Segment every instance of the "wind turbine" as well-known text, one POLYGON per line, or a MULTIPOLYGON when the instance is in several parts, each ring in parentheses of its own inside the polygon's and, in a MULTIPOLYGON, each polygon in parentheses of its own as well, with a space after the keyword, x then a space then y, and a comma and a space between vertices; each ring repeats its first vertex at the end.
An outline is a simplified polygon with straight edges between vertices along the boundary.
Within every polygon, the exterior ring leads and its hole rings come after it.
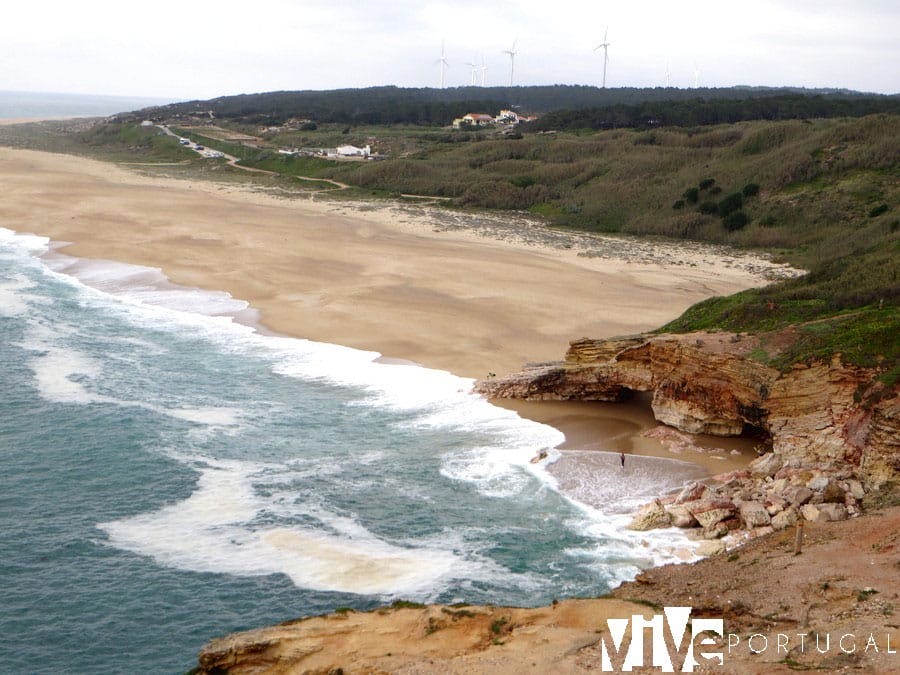
POLYGON ((485 85, 485 79, 487 68, 485 61, 483 53, 482 55, 482 64, 479 69, 481 72, 481 86, 484 87, 485 85))
POLYGON ((470 85, 474 87, 477 83, 477 72, 478 68, 477 64, 473 61, 474 62, 468 62, 465 64, 471 68, 470 77, 470 85))
POLYGON ((440 88, 444 89, 445 71, 449 64, 445 57, 445 53, 444 42, 442 41, 441 57, 434 64, 440 64, 440 88))
POLYGON ((598 45, 594 50, 595 51, 599 50, 602 47, 604 51, 603 74, 602 84, 602 88, 605 88, 606 82, 606 71, 608 60, 608 48, 610 45, 607 40, 608 32, 608 26, 604 35, 603 42, 598 45))
POLYGON ((667 59, 666 66, 666 85, 665 83, 666 88, 670 88, 670 77, 669 62, 667 59))
POLYGON ((694 74, 694 89, 698 88, 699 76, 699 72, 700 72, 697 66, 696 62, 695 61, 694 74))
POLYGON ((515 57, 517 53, 516 49, 517 37, 513 42, 512 49, 502 51, 510 56, 510 76, 509 85, 513 87, 514 73, 514 63, 515 57))

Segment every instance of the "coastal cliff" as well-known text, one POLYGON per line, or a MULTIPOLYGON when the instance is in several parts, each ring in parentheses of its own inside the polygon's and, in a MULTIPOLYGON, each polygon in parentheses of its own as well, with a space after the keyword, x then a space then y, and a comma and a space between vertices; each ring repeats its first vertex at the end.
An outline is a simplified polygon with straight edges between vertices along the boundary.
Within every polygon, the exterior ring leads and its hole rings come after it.
POLYGON ((474 390, 489 398, 515 398, 531 400, 581 400, 620 401, 631 392, 651 392, 654 418, 683 432, 730 436, 739 435, 749 428, 765 434, 771 442, 771 452, 783 466, 795 469, 852 469, 873 489, 895 478, 900 467, 900 399, 895 388, 889 391, 876 380, 877 370, 843 364, 838 354, 827 363, 795 364, 784 372, 752 358, 760 348, 760 337, 736 334, 695 332, 687 334, 640 335, 597 340, 586 338, 572 342, 563 361, 531 365, 509 376, 479 381, 474 390))
MULTIPOLYGON (((720 332, 697 332, 686 334, 639 335, 597 340, 586 338, 572 342, 563 362, 528 365, 522 372, 478 382, 474 390, 489 398, 620 401, 632 392, 651 392, 654 418, 682 432, 732 436, 750 431, 763 437, 766 451, 746 469, 687 486, 680 494, 663 497, 641 508, 631 527, 639 530, 672 526, 700 529, 698 536, 712 541, 726 536, 729 548, 749 536, 760 535, 791 526, 800 520, 817 521, 840 520, 859 514, 866 495, 894 489, 900 468, 900 400, 897 390, 878 381, 878 370, 845 364, 838 353, 828 362, 796 363, 782 370, 758 361, 763 342, 761 337, 720 332)), ((765 347, 789 346, 793 337, 789 331, 766 336, 765 347)), ((726 542, 709 542, 700 548, 702 554, 724 550, 726 542)))
MULTIPOLYGON (((201 649, 195 673, 303 673, 322 675, 345 673, 463 674, 594 673, 602 671, 602 639, 609 639, 607 619, 642 614, 648 620, 664 606, 693 606, 696 616, 724 617, 726 632, 741 639, 717 640, 718 649, 724 652, 727 673, 790 674, 801 668, 831 670, 848 666, 867 672, 897 672, 900 637, 895 608, 900 598, 896 585, 896 553, 900 544, 900 506, 840 523, 809 523, 802 555, 794 555, 792 530, 753 540, 733 554, 713 556, 692 565, 670 565, 647 570, 603 599, 569 599, 536 608, 461 606, 425 606, 403 601, 365 613, 342 609, 327 615, 297 620, 214 639, 201 649), (798 648, 798 633, 830 635, 830 649, 798 648), (851 655, 840 650, 837 642, 841 635, 854 635, 859 647, 851 655), (785 635, 791 635, 790 660, 778 645, 785 635), (756 633, 756 652, 749 649, 746 636, 756 633)), ((723 672, 720 667, 702 672, 723 672)))

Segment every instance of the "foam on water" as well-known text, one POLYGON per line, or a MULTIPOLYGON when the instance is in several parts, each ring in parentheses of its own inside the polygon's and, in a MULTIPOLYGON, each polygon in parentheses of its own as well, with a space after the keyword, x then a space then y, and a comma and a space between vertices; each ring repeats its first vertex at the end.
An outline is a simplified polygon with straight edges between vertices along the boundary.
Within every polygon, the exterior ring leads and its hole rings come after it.
POLYGON ((76 278, 83 284, 118 297, 126 301, 210 316, 235 315, 248 308, 248 303, 234 298, 229 293, 186 288, 171 284, 160 269, 105 260, 89 260, 56 253, 44 258, 50 269, 76 278))
POLYGON ((107 399, 90 392, 83 383, 98 377, 102 372, 101 365, 95 360, 75 350, 43 343, 35 343, 31 348, 38 353, 27 363, 33 372, 36 386, 40 394, 45 400, 62 403, 88 404, 94 402, 100 402, 107 399))
POLYGON ((620 465, 620 454, 598 451, 567 451, 548 469, 556 478, 559 488, 578 501, 611 514, 632 513, 637 507, 658 496, 676 490, 689 481, 706 477, 706 471, 696 464, 663 458, 629 455, 624 466, 620 465))
POLYGON ((247 576, 285 573, 300 588, 378 595, 419 594, 435 589, 441 579, 460 574, 479 575, 475 565, 446 550, 426 547, 405 548, 391 544, 373 535, 358 523, 314 507, 300 507, 304 512, 324 517, 324 522, 336 531, 252 525, 255 518, 269 506, 254 490, 253 481, 261 467, 247 463, 216 461, 201 469, 196 488, 189 498, 154 512, 99 525, 108 535, 112 545, 155 558, 161 563, 189 570, 247 576))
POLYGON ((29 308, 28 301, 33 301, 38 297, 29 295, 24 292, 33 286, 26 277, 17 274, 12 280, 0 283, 0 317, 10 317, 21 316, 27 313, 29 308))
MULTIPOLYGON (((395 424, 398 430, 477 432, 480 442, 442 454, 439 467, 441 476, 474 487, 480 495, 497 499, 514 497, 540 481, 528 498, 540 498, 539 491, 561 489, 576 505, 578 516, 566 524, 574 531, 597 540, 596 550, 580 549, 571 553, 573 558, 585 558, 605 579, 633 577, 639 561, 664 561, 684 538, 680 533, 633 534, 624 529, 627 518, 609 506, 636 492, 615 487, 603 465, 564 484, 546 466, 562 456, 554 450, 546 461, 534 465, 529 461, 539 450, 554 448, 565 439, 558 430, 524 419, 471 393, 472 381, 444 371, 379 362, 378 353, 280 336, 264 335, 234 320, 248 305, 223 293, 180 288, 169 283, 159 270, 107 262, 85 261, 51 254, 45 273, 78 289, 79 302, 125 318, 134 325, 199 337, 227 353, 266 359, 273 374, 342 387, 355 392, 350 407, 403 413, 395 424)), ((524 574, 518 575, 480 556, 460 533, 446 532, 439 538, 390 538, 376 535, 352 515, 336 513, 326 504, 295 500, 293 482, 339 470, 322 461, 307 465, 290 459, 272 464, 216 459, 214 437, 195 448, 184 447, 168 455, 200 474, 191 496, 154 511, 100 524, 114 546, 156 559, 160 564, 188 570, 244 576, 286 574, 299 587, 367 594, 433 594, 450 579, 512 580, 523 585, 541 583, 524 574)), ((227 405, 194 405, 178 399, 163 403, 102 393, 103 364, 65 343, 66 326, 32 325, 27 342, 36 385, 44 399, 60 403, 109 403, 146 409, 210 429, 241 428, 250 413, 227 405)), ((48 252, 50 243, 44 238, 15 234, 0 228, 0 245, 34 256, 48 252)), ((639 479, 655 495, 667 488, 661 468, 639 479)), ((378 463, 382 455, 361 453, 354 465, 378 463)), ((17 278, 7 289, 14 294, 28 289, 17 278)), ((376 478, 351 476, 345 480, 370 485, 376 478)), ((264 406, 249 402, 256 414, 265 415, 264 406)), ((22 307, 10 301, 10 311, 21 312, 22 307)))

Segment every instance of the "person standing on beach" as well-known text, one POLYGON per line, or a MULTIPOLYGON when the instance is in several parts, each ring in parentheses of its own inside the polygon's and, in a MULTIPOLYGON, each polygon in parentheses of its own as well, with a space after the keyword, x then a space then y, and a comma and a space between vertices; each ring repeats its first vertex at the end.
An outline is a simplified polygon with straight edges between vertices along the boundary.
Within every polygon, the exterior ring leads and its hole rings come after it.
POLYGON ((622 468, 624 469, 625 463, 625 456, 624 452, 620 452, 620 463, 622 468))

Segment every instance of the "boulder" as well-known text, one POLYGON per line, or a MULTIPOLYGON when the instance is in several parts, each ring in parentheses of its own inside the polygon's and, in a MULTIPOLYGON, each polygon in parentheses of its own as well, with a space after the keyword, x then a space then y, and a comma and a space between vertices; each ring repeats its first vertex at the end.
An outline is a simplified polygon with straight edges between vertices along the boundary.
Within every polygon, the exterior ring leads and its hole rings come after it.
POLYGON ((808 502, 813 496, 813 491, 806 487, 802 486, 788 486, 781 495, 794 506, 798 507, 808 502))
POLYGON ((707 489, 704 484, 697 482, 691 482, 685 486, 674 500, 674 504, 683 504, 687 502, 701 500, 707 489))
POLYGON ((852 496, 852 497, 858 501, 861 501, 865 496, 865 491, 861 482, 857 480, 852 479, 847 482, 848 484, 848 491, 852 496))
POLYGON ((758 476, 769 477, 774 476, 783 465, 783 460, 780 456, 770 452, 763 455, 752 461, 748 467, 753 474, 758 476))
POLYGON ((730 501, 718 500, 699 500, 687 504, 689 510, 701 526, 707 529, 712 527, 724 520, 731 517, 736 511, 734 504, 730 501))
POLYGON ((665 508, 669 515, 671 525, 681 528, 697 527, 698 522, 685 504, 674 504, 665 508))
POLYGON ((764 505, 769 515, 773 516, 782 511, 789 505, 789 502, 778 494, 770 494, 765 498, 764 505))
POLYGON ((669 515, 657 499, 641 507, 629 525, 629 529, 643 531, 658 528, 669 527, 671 524, 669 515))
POLYGON ((846 520, 848 517, 848 510, 843 504, 835 503, 824 503, 817 506, 821 516, 823 514, 827 521, 837 521, 846 520))
POLYGON ((728 525, 724 522, 720 522, 707 528, 703 528, 700 533, 700 537, 707 540, 718 539, 723 537, 728 534, 730 530, 728 525))
POLYGON ((829 480, 825 475, 818 474, 807 482, 806 487, 814 491, 819 492, 823 491, 827 487, 829 480))
POLYGON ((847 519, 848 515, 846 507, 842 504, 828 503, 815 504, 807 504, 801 507, 801 513, 806 520, 813 522, 827 522, 847 519))
POLYGON ((845 500, 845 491, 840 486, 837 481, 829 480, 826 486, 822 492, 823 502, 830 503, 843 503, 845 500))
POLYGON ((709 540, 701 542, 697 547, 695 551, 698 556, 708 556, 720 554, 726 551, 726 543, 720 539, 715 540, 709 540))
POLYGON ((798 519, 798 513, 794 507, 789 507, 772 517, 771 524, 774 530, 782 530, 795 525, 798 519))
POLYGON ((740 516, 745 528, 750 529, 768 526, 771 522, 771 517, 763 504, 755 501, 744 501, 740 507, 740 516))
POLYGON ((773 481, 769 487, 770 490, 776 493, 782 493, 788 486, 788 482, 785 478, 780 478, 773 481))

